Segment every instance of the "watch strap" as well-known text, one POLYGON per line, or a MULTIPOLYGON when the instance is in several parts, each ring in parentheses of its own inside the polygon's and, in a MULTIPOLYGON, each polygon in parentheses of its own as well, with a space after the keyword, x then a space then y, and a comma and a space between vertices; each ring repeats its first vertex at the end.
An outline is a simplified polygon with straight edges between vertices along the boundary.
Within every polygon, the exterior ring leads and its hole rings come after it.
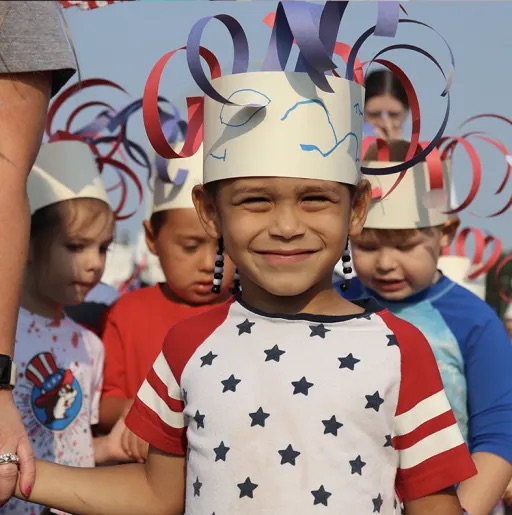
POLYGON ((14 388, 16 381, 17 369, 15 364, 10 356, 6 355, 0 354, 0 389, 14 388))

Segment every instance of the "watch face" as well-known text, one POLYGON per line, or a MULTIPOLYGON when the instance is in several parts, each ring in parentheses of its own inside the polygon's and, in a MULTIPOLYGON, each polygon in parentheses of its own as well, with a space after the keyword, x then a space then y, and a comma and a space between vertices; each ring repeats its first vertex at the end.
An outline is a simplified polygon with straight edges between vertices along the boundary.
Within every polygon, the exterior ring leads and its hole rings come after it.
POLYGON ((0 386, 10 386, 11 366, 12 360, 7 356, 0 356, 0 386))

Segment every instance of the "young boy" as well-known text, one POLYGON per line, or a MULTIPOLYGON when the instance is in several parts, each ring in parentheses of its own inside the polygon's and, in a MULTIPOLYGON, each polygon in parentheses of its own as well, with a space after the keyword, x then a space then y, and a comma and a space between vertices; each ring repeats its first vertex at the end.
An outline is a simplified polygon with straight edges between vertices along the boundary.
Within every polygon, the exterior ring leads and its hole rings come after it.
POLYGON ((217 247, 216 241, 207 236, 199 221, 192 202, 192 188, 202 180, 203 156, 201 149, 190 158, 171 160, 168 165, 169 178, 174 179, 179 170, 187 170, 188 174, 183 184, 164 183, 157 177, 154 182, 154 193, 151 219, 144 222, 147 246, 158 258, 167 282, 126 293, 113 306, 107 315, 102 338, 105 346, 104 386, 100 414, 100 426, 109 431, 132 401, 161 349, 164 338, 173 323, 212 308, 211 304, 223 300, 229 295, 228 285, 235 272, 229 263, 222 296, 211 293, 217 247))
POLYGON ((363 105, 363 87, 342 78, 327 77, 332 93, 316 87, 306 72, 252 72, 220 77, 211 82, 220 94, 241 103, 225 106, 206 96, 204 108, 204 185, 194 188, 195 205, 208 236, 221 239, 239 271, 242 295, 197 316, 177 323, 169 331, 162 350, 142 386, 126 422, 133 431, 151 444, 147 463, 84 471, 38 462, 35 488, 30 497, 79 513, 226 514, 307 514, 322 511, 347 515, 394 514, 397 491, 408 515, 461 515, 462 511, 452 486, 476 472, 447 401, 431 349, 419 331, 368 300, 355 304, 340 297, 331 282, 333 269, 348 238, 362 231, 370 196, 368 182, 360 182, 358 150, 363 120, 354 104, 363 105), (265 107, 253 107, 263 98, 270 99, 265 107), (331 150, 334 132, 338 144, 331 150))
MULTIPOLYGON (((512 348, 502 324, 492 309, 475 295, 444 276, 436 268, 442 248, 450 245, 459 222, 457 218, 449 218, 445 213, 448 203, 435 209, 427 209, 422 202, 431 194, 428 168, 424 162, 406 173, 405 178, 387 198, 371 206, 362 234, 352 238, 351 243, 357 276, 344 296, 351 299, 371 295, 398 316, 412 323, 424 333, 435 354, 450 404, 479 471, 478 475, 463 482, 459 487, 458 492, 461 502, 471 515, 488 515, 504 491, 512 473, 512 376, 509 371, 512 360, 512 348)), ((403 162, 408 146, 405 141, 393 141, 389 143, 392 162, 403 162)), ((371 181, 385 194, 397 178, 391 176, 378 176, 371 181)), ((376 162, 376 148, 370 148, 366 157, 371 166, 388 166, 389 163, 376 162)), ((443 162, 444 190, 450 191, 450 163, 443 162)))

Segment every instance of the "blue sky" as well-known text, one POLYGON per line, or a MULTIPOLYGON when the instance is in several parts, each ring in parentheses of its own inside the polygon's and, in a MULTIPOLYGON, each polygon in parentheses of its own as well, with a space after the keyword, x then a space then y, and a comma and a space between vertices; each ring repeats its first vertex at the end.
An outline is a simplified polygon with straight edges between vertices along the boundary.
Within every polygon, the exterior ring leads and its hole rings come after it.
MULTIPOLYGON (((169 0, 159 1, 141 0, 85 12, 73 7, 65 11, 78 56, 82 78, 103 77, 117 82, 127 90, 130 97, 107 90, 88 93, 69 101, 63 112, 68 114, 77 104, 102 95, 116 107, 142 95, 146 79, 155 62, 166 52, 186 44, 189 29, 200 17, 222 13, 232 14, 243 26, 249 39, 251 70, 258 70, 271 32, 260 20, 277 5, 271 1, 233 2, 181 1, 169 0)), ((512 2, 424 2, 410 1, 404 3, 410 17, 430 24, 447 39, 455 55, 456 63, 455 79, 452 89, 452 107, 446 135, 456 134, 460 123, 468 117, 486 111, 512 117, 510 94, 511 73, 510 64, 512 2)), ((501 195, 494 194, 504 175, 505 167, 502 156, 486 144, 476 143, 484 167, 484 181, 478 196, 470 210, 462 215, 463 223, 484 229, 501 238, 506 248, 512 248, 512 211, 493 219, 484 216, 504 205, 512 194, 512 179, 501 195)), ((441 122, 446 102, 440 97, 444 84, 439 72, 424 57, 405 51, 393 51, 386 56, 403 68, 412 80, 418 94, 422 111, 422 139, 426 140, 433 136, 441 122)), ((450 57, 440 38, 430 31, 420 27, 400 26, 396 40, 374 37, 362 48, 361 59, 368 59, 385 46, 399 42, 419 45, 431 52, 447 70, 450 57)), ((188 72, 184 55, 179 55, 169 63, 159 92, 184 111, 184 96, 199 92, 188 72)), ((376 1, 350 3, 341 26, 339 40, 352 44, 363 31, 375 23, 377 9, 376 1)), ((221 61, 224 73, 229 73, 232 57, 229 36, 223 26, 214 20, 205 31, 203 43, 214 51, 221 61)), ((469 163, 461 149, 454 158, 454 174, 458 197, 463 198, 469 189, 469 163)), ((491 120, 470 126, 476 130, 485 130, 498 137, 512 150, 512 126, 491 120)), ((140 114, 131 121, 130 136, 150 151, 140 114)), ((145 213, 142 207, 140 213, 120 226, 135 236, 145 213)))

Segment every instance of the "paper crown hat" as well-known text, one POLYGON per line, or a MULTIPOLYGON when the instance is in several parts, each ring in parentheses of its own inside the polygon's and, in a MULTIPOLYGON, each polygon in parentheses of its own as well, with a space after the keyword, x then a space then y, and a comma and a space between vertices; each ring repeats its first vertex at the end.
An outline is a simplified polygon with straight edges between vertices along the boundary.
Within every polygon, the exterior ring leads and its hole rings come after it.
MULTIPOLYGON (((230 178, 271 176, 322 179, 356 185, 362 171, 369 174, 371 170, 360 167, 364 102, 364 76, 357 55, 363 43, 372 35, 394 37, 399 23, 412 22, 431 28, 423 23, 410 20, 399 20, 400 6, 394 2, 384 2, 379 8, 377 24, 362 35, 352 47, 336 40, 347 3, 328 1, 324 3, 279 1, 272 24, 272 33, 261 71, 249 72, 249 47, 246 34, 238 21, 227 13, 201 19, 191 28, 186 47, 166 53, 151 70, 144 92, 144 121, 149 140, 158 154, 168 159, 189 157, 204 143, 204 183, 230 178), (205 96, 187 98, 188 114, 188 132, 182 151, 178 154, 168 145, 159 121, 158 90, 164 66, 178 50, 186 50, 189 72, 205 96), (220 64, 214 54, 200 43, 203 30, 212 18, 222 22, 232 37, 234 56, 232 74, 222 76, 220 64), (347 65, 343 79, 335 72, 334 54, 340 55, 347 65), (294 71, 284 71, 295 44, 299 51, 294 71), (204 73, 201 58, 209 66, 211 81, 204 73)), ((382 174, 399 172, 424 159, 442 135, 448 115, 450 76, 443 94, 448 100, 445 118, 430 147, 422 150, 405 163, 378 172, 382 174)), ((379 63, 391 68, 407 80, 410 87, 406 88, 409 96, 412 86, 401 70, 389 61, 376 59, 379 63)), ((407 49, 425 54, 421 49, 407 44, 407 49)))
POLYGON ((154 180, 154 188, 152 209, 152 213, 174 209, 189 208, 194 208, 192 200, 192 190, 195 185, 201 184, 203 175, 203 148, 201 145, 197 152, 190 157, 181 159, 170 159, 167 164, 167 174, 171 182, 165 182, 157 175, 154 180))
POLYGON ((458 233, 453 243, 454 253, 450 255, 450 248, 443 249, 443 254, 438 261, 438 268, 449 278, 477 295, 485 301, 486 293, 487 273, 497 264, 500 259, 503 246, 501 240, 492 236, 483 234, 479 229, 472 227, 466 227, 458 233), (471 235, 474 240, 474 249, 472 259, 467 254, 466 245, 467 241, 471 235), (485 252, 492 244, 492 251, 486 259, 484 256, 485 252))
MULTIPOLYGON (((439 153, 435 152, 427 156, 427 161, 420 162, 403 173, 401 177, 394 175, 382 175, 366 176, 372 187, 372 201, 365 224, 365 228, 384 229, 408 229, 434 227, 443 224, 448 218, 447 212, 450 208, 451 176, 451 160, 441 160, 439 153)), ((374 168, 394 166, 400 162, 378 160, 364 163, 374 168)), ((396 140, 390 143, 382 142, 380 147, 398 145, 408 146, 406 141, 396 140)))
POLYGON ((438 261, 438 267, 442 272, 448 278, 472 292, 483 300, 485 300, 486 294, 486 274, 482 274, 474 279, 469 279, 468 276, 472 267, 472 263, 470 258, 465 256, 456 256, 451 255, 447 256, 441 256, 438 261))
POLYGON ((97 199, 109 204, 108 196, 99 173, 95 156, 88 144, 80 141, 68 140, 42 144, 34 165, 28 177, 27 188, 31 214, 44 207, 64 201, 79 198, 90 198, 97 199))

